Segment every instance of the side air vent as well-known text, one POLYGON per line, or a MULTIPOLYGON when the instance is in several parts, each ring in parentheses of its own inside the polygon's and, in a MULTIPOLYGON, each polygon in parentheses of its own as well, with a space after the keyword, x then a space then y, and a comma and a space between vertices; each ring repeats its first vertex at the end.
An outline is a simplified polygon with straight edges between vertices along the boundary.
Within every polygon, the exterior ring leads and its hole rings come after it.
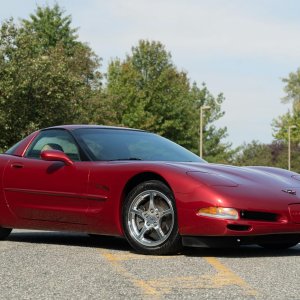
POLYGON ((241 219, 254 220, 261 221, 274 222, 278 220, 278 215, 274 213, 262 212, 252 211, 244 210, 240 212, 240 215, 241 219))

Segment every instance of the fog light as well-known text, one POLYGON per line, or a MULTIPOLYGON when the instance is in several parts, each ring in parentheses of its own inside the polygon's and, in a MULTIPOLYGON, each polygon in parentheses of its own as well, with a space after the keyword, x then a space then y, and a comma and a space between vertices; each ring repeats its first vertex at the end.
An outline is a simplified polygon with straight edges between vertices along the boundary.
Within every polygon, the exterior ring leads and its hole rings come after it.
POLYGON ((226 219, 233 219, 235 220, 239 218, 239 215, 237 210, 233 208, 215 207, 204 207, 206 208, 201 208, 197 213, 197 215, 202 216, 206 216, 215 218, 226 219))

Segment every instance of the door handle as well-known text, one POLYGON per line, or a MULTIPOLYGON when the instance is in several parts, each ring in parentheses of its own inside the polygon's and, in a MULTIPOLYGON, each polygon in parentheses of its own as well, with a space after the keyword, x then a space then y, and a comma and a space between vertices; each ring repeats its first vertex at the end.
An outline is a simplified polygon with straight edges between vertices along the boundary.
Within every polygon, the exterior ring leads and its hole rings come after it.
POLYGON ((24 165, 20 163, 13 163, 12 162, 11 167, 19 169, 24 167, 24 165))

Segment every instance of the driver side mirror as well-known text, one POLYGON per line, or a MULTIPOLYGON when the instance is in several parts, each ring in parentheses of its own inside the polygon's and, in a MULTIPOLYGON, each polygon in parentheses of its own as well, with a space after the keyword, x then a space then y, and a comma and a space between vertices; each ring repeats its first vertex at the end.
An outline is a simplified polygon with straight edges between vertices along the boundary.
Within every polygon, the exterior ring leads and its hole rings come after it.
POLYGON ((44 150, 46 151, 42 151, 40 155, 41 159, 48 161, 60 161, 64 163, 65 165, 70 166, 74 164, 72 160, 63 152, 58 150, 44 150))

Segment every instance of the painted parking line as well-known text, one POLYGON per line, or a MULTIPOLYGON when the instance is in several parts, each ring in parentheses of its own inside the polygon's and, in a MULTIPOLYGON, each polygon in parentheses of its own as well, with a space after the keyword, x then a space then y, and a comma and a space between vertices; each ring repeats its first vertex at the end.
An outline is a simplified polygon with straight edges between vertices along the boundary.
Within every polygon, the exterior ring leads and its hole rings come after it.
POLYGON ((118 253, 117 255, 107 251, 106 253, 105 251, 106 259, 112 262, 124 261, 131 260, 137 260, 148 259, 152 258, 159 259, 174 258, 174 256, 159 256, 147 255, 128 253, 118 253))
POLYGON ((179 288, 187 290, 204 289, 221 289, 225 287, 232 286, 236 287, 242 295, 252 296, 255 298, 259 293, 253 288, 243 279, 222 263, 216 257, 201 257, 214 269, 215 273, 213 274, 207 274, 187 276, 160 277, 148 280, 142 280, 131 273, 123 266, 123 262, 130 260, 149 259, 153 260, 160 259, 176 259, 176 256, 154 256, 125 253, 119 253, 115 254, 107 250, 100 250, 101 255, 111 264, 112 264, 118 273, 129 280, 132 284, 140 289, 144 295, 148 295, 154 297, 154 299, 158 299, 167 294, 171 294, 175 290, 179 288))
POLYGON ((213 257, 203 257, 217 272, 217 273, 212 279, 213 284, 216 286, 220 287, 226 285, 234 285, 238 286, 244 290, 247 295, 257 296, 258 292, 254 289, 243 279, 235 273, 229 268, 220 262, 217 258, 213 257))
MULTIPOLYGON (((131 282, 132 284, 140 289, 144 295, 148 295, 151 296, 151 299, 160 299, 161 295, 161 293, 156 289, 147 283, 147 281, 137 278, 124 267, 122 266, 121 262, 127 259, 132 259, 133 255, 129 254, 125 255, 123 254, 123 259, 119 259, 120 256, 122 257, 122 255, 118 255, 113 254, 108 251, 104 250, 100 250, 100 254, 110 263, 112 264, 117 272, 131 282)), ((134 255, 137 256, 139 255, 134 255)))
POLYGON ((216 274, 205 274, 197 276, 192 276, 165 278, 161 278, 149 281, 147 282, 151 286, 155 286, 161 293, 166 294, 173 293, 171 291, 179 288, 187 290, 192 289, 221 289, 227 286, 235 286, 239 291, 242 295, 248 296, 252 296, 255 298, 259 293, 254 289, 244 280, 214 257, 202 257, 216 271, 216 274))

